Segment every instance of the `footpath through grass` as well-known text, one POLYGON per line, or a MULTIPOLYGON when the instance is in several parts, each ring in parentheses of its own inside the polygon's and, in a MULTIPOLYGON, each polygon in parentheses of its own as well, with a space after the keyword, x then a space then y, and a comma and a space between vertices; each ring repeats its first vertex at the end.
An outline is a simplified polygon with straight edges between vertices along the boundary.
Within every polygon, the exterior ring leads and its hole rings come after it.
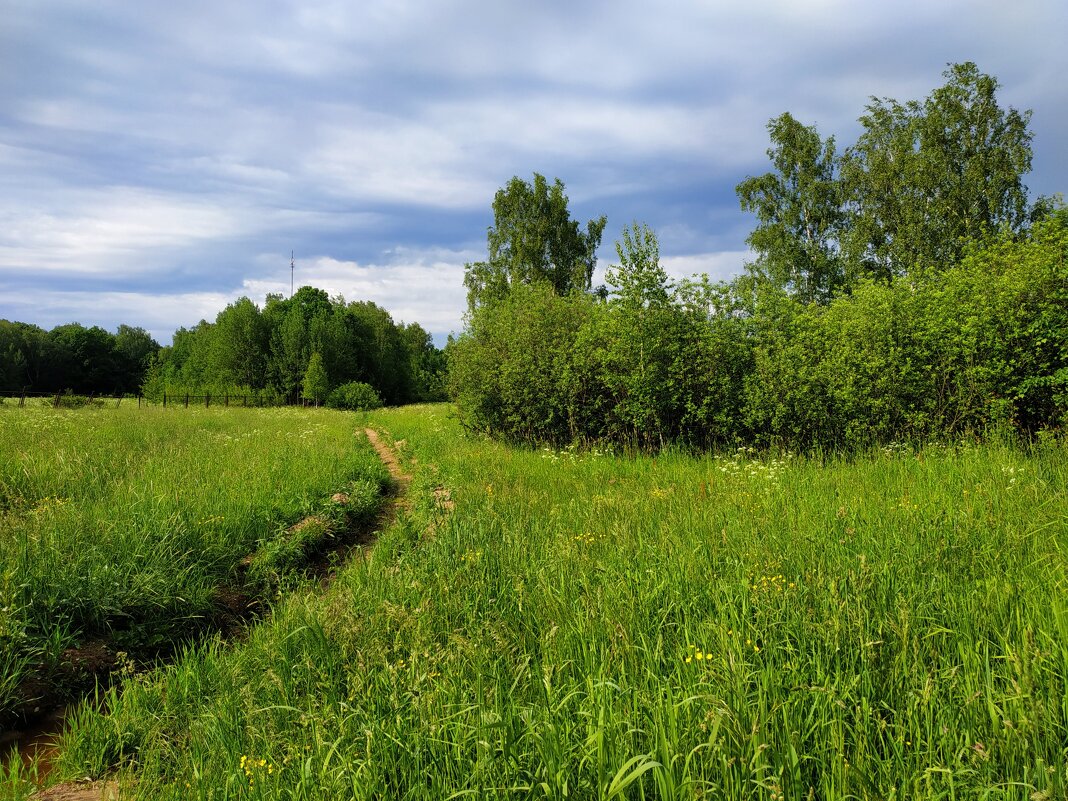
POLYGON ((220 587, 258 594, 270 593, 285 571, 301 562, 294 549, 313 549, 312 528, 322 538, 345 516, 369 516, 377 506, 385 473, 372 450, 356 440, 354 416, 315 410, 209 410, 114 408, 69 410, 0 408, 0 723, 47 701, 59 701, 77 680, 78 656, 69 649, 95 637, 134 655, 167 649, 199 629, 210 628, 221 609, 220 587), (315 512, 318 521, 295 534, 286 527, 315 512), (330 503, 332 493, 349 495, 346 504, 330 503))
MULTIPOLYGON (((416 472, 410 509, 326 591, 295 594, 241 645, 201 645, 161 672, 135 676, 107 699, 108 714, 82 709, 67 740, 61 770, 73 778, 117 769, 130 797, 153 799, 379 798, 1056 799, 1068 794, 1068 447, 1050 444, 1027 454, 998 446, 884 450, 849 462, 740 454, 700 459, 669 453, 655 458, 522 451, 462 437, 444 406, 381 411, 370 419, 390 432, 416 472)), ((9 776, 9 797, 25 791, 9 776)))

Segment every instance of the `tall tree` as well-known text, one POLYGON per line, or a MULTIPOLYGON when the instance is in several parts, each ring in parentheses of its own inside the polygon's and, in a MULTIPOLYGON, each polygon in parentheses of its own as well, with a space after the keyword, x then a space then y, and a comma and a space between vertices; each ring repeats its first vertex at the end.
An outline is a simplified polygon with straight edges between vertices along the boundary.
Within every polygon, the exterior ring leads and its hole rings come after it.
POLYGON ((636 222, 624 228, 622 241, 616 243, 616 251, 621 264, 610 266, 606 273, 606 282, 612 288, 609 294, 613 302, 630 309, 638 309, 663 306, 667 303, 670 287, 670 282, 666 272, 660 264, 659 243, 655 232, 646 225, 636 222))
POLYGON ((557 177, 551 187, 542 175, 535 173, 532 184, 514 176, 496 195, 493 202, 494 222, 487 235, 488 261, 466 264, 464 283, 468 290, 468 303, 471 310, 480 304, 500 299, 514 283, 546 282, 559 296, 575 290, 585 291, 590 288, 598 247, 607 221, 605 217, 589 221, 584 232, 570 217, 564 185, 557 177))
POLYGON ((735 188, 742 208, 756 214, 759 223, 747 240, 759 258, 747 267, 752 274, 788 289, 803 302, 826 303, 848 281, 837 245, 845 222, 834 137, 822 140, 814 126, 805 126, 787 112, 769 121, 767 126, 772 144, 767 153, 775 169, 758 177, 749 177, 735 188))
POLYGON ((170 351, 166 355, 167 360, 176 366, 181 385, 195 392, 203 389, 205 385, 213 382, 210 348, 212 344, 214 325, 202 319, 198 324, 191 329, 180 327, 174 334, 170 351))
POLYGON ((622 241, 615 244, 620 263, 607 270, 606 281, 610 287, 609 302, 612 313, 607 319, 608 345, 605 350, 606 381, 618 398, 614 412, 631 431, 635 442, 643 444, 663 443, 668 433, 673 388, 668 378, 669 358, 667 353, 675 316, 670 303, 670 281, 660 262, 659 243, 655 233, 648 225, 636 223, 624 228, 622 241))
POLYGON ((369 301, 348 303, 347 313, 355 319, 357 327, 366 333, 364 361, 367 376, 365 380, 377 389, 387 404, 399 404, 411 397, 413 378, 409 368, 409 361, 403 338, 391 316, 386 310, 369 301))
POLYGON ((302 379, 310 358, 307 327, 304 317, 299 308, 290 306, 282 318, 279 326, 272 331, 271 356, 272 370, 275 385, 287 398, 294 399, 298 397, 302 379))
POLYGON ((872 98, 860 121, 864 129, 856 144, 843 155, 842 177, 851 219, 850 230, 842 245, 851 262, 867 273, 883 278, 947 268, 959 260, 967 240, 982 239, 1004 227, 1018 232, 1029 219, 1027 192, 1021 177, 1032 168, 1030 113, 1000 107, 996 98, 998 80, 981 72, 973 62, 952 65, 943 73, 948 82, 922 102, 872 98))
POLYGON ((214 334, 212 338, 212 361, 215 373, 222 382, 239 386, 260 389, 265 386, 267 360, 269 345, 269 332, 259 308, 246 296, 225 307, 216 318, 214 334))
POLYGON ((121 391, 129 393, 138 393, 148 368, 160 346, 145 329, 122 324, 118 328, 114 340, 115 356, 119 364, 121 391))
POLYGON ((55 347, 55 367, 62 378, 58 389, 68 389, 81 393, 112 393, 121 390, 122 379, 114 352, 114 336, 101 327, 95 326, 87 328, 77 323, 70 323, 51 329, 49 337, 55 347))
POLYGON ((312 401, 317 407, 329 391, 330 385, 328 376, 321 355, 317 352, 313 352, 309 360, 308 366, 303 378, 302 386, 304 399, 312 401))
POLYGON ((398 329, 408 355, 410 373, 413 377, 412 398, 419 401, 436 401, 445 399, 445 375, 446 369, 445 354, 434 345, 432 336, 416 322, 405 325, 401 324, 398 329))

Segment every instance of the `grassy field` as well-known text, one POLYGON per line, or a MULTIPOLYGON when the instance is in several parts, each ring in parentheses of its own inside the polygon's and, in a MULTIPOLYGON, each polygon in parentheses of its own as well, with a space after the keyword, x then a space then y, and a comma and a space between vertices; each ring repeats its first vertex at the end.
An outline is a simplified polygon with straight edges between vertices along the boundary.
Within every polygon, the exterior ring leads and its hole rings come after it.
POLYGON ((100 409, 0 408, 0 722, 38 704, 37 694, 60 695, 73 676, 63 657, 93 638, 133 655, 164 650, 211 623, 218 609, 220 587, 268 594, 287 566, 294 564, 290 526, 313 512, 324 516, 319 534, 344 515, 371 515, 378 504, 384 471, 370 447, 357 445, 354 417, 328 412, 269 410, 187 410, 139 409, 135 406, 100 409), (329 496, 343 490, 352 497, 348 505, 330 504, 329 496))
MULTIPOLYGON (((1028 452, 996 445, 887 449, 849 460, 738 453, 697 458, 675 453, 636 458, 577 452, 522 451, 461 435, 445 406, 380 411, 369 420, 392 436, 415 474, 408 509, 325 590, 306 587, 290 595, 241 644, 198 644, 164 670, 134 675, 105 699, 106 714, 86 705, 72 723, 57 776, 118 775, 129 797, 152 799, 522 798, 895 799, 1064 799, 1068 793, 1068 447, 1051 442, 1028 452)), ((2 790, 12 799, 26 796, 26 782, 9 774, 2 790)))

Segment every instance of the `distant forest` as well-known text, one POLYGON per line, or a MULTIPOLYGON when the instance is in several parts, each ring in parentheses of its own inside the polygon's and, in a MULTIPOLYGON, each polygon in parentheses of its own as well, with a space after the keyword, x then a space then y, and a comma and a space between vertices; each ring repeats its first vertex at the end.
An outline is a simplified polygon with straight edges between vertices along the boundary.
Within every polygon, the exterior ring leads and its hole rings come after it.
POLYGON ((387 311, 370 302, 349 302, 328 296, 323 290, 304 286, 290 298, 269 294, 262 309, 246 297, 223 308, 213 322, 202 321, 192 328, 178 328, 170 346, 162 347, 142 329, 121 325, 116 333, 72 323, 47 331, 27 323, 0 321, 0 392, 71 392, 87 395, 139 394, 158 401, 165 395, 252 395, 261 403, 325 402, 332 397, 343 407, 345 398, 361 398, 361 405, 394 404, 445 399, 445 356, 421 325, 395 323, 387 311))
POLYGON ((52 393, 66 391, 82 394, 135 394, 139 392, 147 369, 160 350, 160 346, 143 328, 120 325, 114 334, 96 326, 88 327, 75 323, 58 326, 49 331, 32 324, 0 320, 0 393, 52 393))

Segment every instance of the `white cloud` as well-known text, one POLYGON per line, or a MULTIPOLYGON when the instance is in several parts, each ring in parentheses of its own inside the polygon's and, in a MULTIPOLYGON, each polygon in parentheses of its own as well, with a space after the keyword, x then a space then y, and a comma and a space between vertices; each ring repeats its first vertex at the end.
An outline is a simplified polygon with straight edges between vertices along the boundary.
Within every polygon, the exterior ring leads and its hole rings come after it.
POLYGON ((145 260, 153 251, 185 247, 200 242, 238 235, 250 231, 250 219, 238 211, 204 200, 176 197, 135 187, 116 187, 63 193, 62 208, 48 209, 43 202, 38 208, 0 208, 0 273, 15 271, 60 272, 66 274, 113 274, 146 269, 145 260))
POLYGON ((434 128, 451 132, 453 139, 479 145, 479 150, 507 150, 557 158, 563 156, 577 162, 593 158, 624 162, 634 159, 688 158, 699 162, 718 161, 730 163, 763 123, 752 112, 750 99, 739 97, 705 105, 638 98, 613 98, 579 94, 559 95, 545 93, 516 98, 501 95, 465 104, 461 107, 431 106, 429 115, 434 128))
POLYGON ((319 127, 318 146, 303 155, 303 175, 331 195, 356 199, 371 203, 404 203, 412 206, 465 207, 484 203, 493 193, 492 185, 480 178, 480 170, 473 169, 476 159, 475 154, 466 150, 461 138, 446 135, 442 130, 422 121, 354 112, 348 119, 319 127))
POLYGON ((288 258, 256 256, 271 249, 324 254, 298 263, 300 281, 380 303, 398 317, 440 332, 456 329, 464 306, 461 264, 478 256, 461 249, 484 233, 472 220, 509 176, 538 172, 565 180, 573 204, 610 208, 613 227, 635 217, 657 225, 672 275, 737 273, 747 254, 738 248, 752 219, 740 211, 729 189, 747 174, 766 170, 767 119, 787 110, 847 145, 869 95, 920 99, 938 84, 945 62, 971 59, 1003 81, 1002 103, 1034 110, 1036 175, 1027 182, 1043 192, 1063 190, 1067 172, 1057 146, 1068 134, 1064 82, 1068 50, 1060 45, 1068 14, 1063 0, 856 3, 849 0, 666 0, 654 9, 635 0, 529 4, 411 0, 273 0, 269 3, 203 1, 135 7, 120 0, 14 1, 0 27, 0 44, 14 69, 0 72, 5 107, 0 124, 0 279, 12 288, 0 298, 0 316, 15 308, 33 322, 38 298, 71 312, 114 307, 114 323, 157 315, 167 331, 212 314, 239 294, 288 290, 288 258), (144 293, 64 293, 74 281, 144 293), (188 295, 168 295, 176 270, 187 280, 188 295), (219 301, 206 316, 195 297, 219 301), (406 246, 384 255, 384 242, 406 246), (12 299, 17 281, 27 294, 12 299))
POLYGON ((120 323, 144 328, 160 343, 169 344, 174 331, 179 327, 195 326, 201 319, 214 320, 219 311, 237 297, 222 292, 197 292, 170 294, 155 294, 139 292, 64 291, 59 289, 44 289, 31 292, 7 291, 0 309, 0 316, 8 315, 12 320, 31 321, 47 330, 73 321, 88 326, 97 325, 113 332, 120 323))
MULTIPOLYGON (((384 255, 382 262, 363 264, 324 256, 296 260, 296 286, 310 285, 322 289, 332 296, 342 295, 348 300, 371 301, 389 311, 395 321, 416 322, 429 331, 438 335, 461 331, 463 314, 466 308, 466 291, 463 286, 464 264, 484 255, 476 252, 437 249, 423 250, 400 248, 384 255)), ((259 302, 269 293, 290 294, 289 271, 275 271, 244 280, 243 292, 259 302)))
POLYGON ((714 281, 728 280, 741 273, 745 262, 752 259, 753 255, 750 251, 726 251, 685 255, 667 256, 661 258, 661 265, 672 279, 692 278, 704 274, 714 281))

